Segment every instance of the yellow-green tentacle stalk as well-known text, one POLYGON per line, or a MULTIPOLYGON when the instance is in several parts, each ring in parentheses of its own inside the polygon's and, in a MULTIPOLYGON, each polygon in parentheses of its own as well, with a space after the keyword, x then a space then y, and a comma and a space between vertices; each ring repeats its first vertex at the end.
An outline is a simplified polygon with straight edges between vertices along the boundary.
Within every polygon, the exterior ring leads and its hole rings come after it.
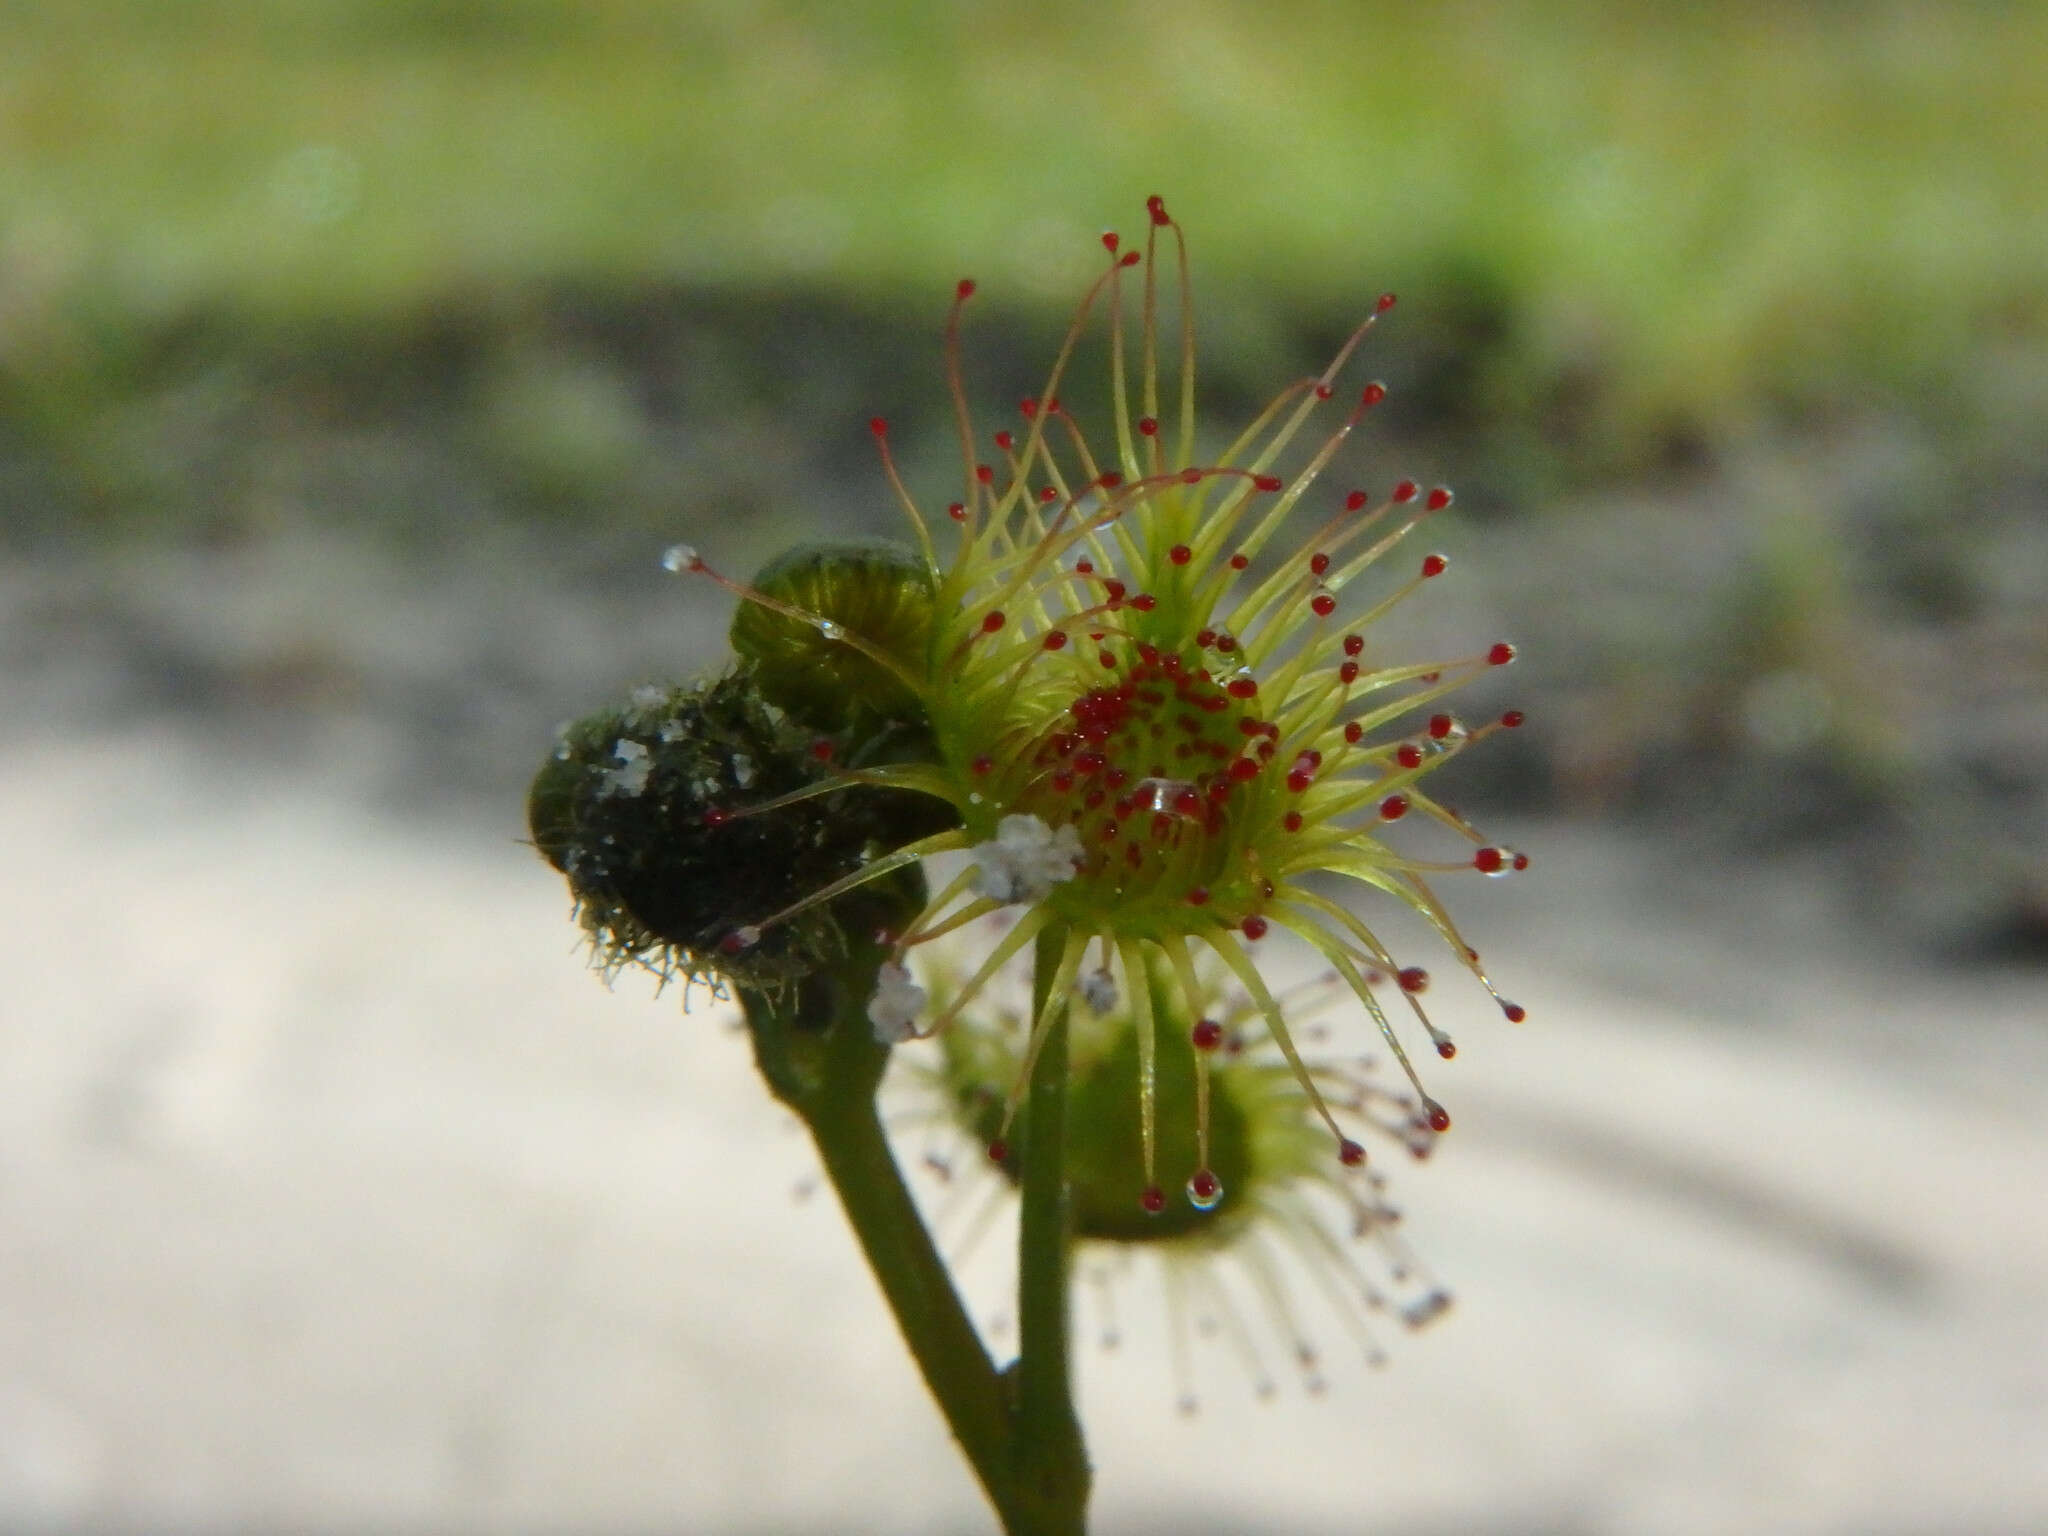
MULTIPOLYGON (((1432 554, 1358 601, 1352 589, 1451 494, 1402 480, 1377 498, 1356 490, 1330 497, 1305 545, 1278 542, 1350 431, 1386 392, 1377 382, 1337 392, 1340 372, 1392 297, 1385 296, 1322 372, 1291 384, 1216 458, 1196 458, 1192 308, 1182 232, 1155 197, 1143 254, 1106 235, 1107 267, 1085 297, 1043 389, 983 449, 960 386, 959 319, 974 284, 962 281, 946 327, 948 370, 959 429, 965 491, 946 511, 954 535, 948 556, 893 465, 885 423, 872 424, 915 547, 771 570, 753 587, 721 577, 685 545, 669 551, 670 568, 707 574, 746 599, 734 643, 768 683, 779 667, 792 684, 775 702, 834 730, 864 711, 861 739, 892 730, 906 747, 737 814, 750 816, 849 784, 900 787, 943 801, 958 825, 914 841, 747 930, 745 942, 862 882, 939 852, 967 852, 966 866, 898 933, 869 1015, 885 1040, 940 1032, 1008 960, 1047 934, 1060 958, 1024 1056, 1093 976, 1133 997, 1142 1209, 1156 1209, 1162 1048, 1144 977, 1158 974, 1181 1005, 1196 996, 1196 957, 1213 955, 1251 998, 1296 1084, 1348 1163, 1365 1155, 1334 1118, 1254 960, 1257 942, 1276 926, 1305 938, 1358 997, 1413 1080, 1414 1073, 1364 973, 1403 971, 1372 929, 1306 881, 1321 872, 1373 887, 1420 915, 1491 992, 1477 958, 1426 881, 1437 870, 1513 871, 1527 860, 1484 839, 1422 789, 1431 770, 1519 714, 1470 725, 1434 707, 1472 677, 1515 657, 1506 642, 1467 657, 1385 666, 1368 652, 1373 624, 1446 565, 1432 554), (902 962, 913 948, 1010 905, 1021 915, 944 1008, 931 1010, 902 962), (1095 444, 1058 397, 1063 374, 1091 317, 1106 310, 1113 404, 1109 440, 1095 444), (1179 276, 1179 365, 1170 417, 1161 404, 1158 256, 1170 244, 1179 276), (1423 860, 1395 850, 1381 834, 1402 818, 1431 822, 1478 847, 1457 860, 1423 860), (1137 268, 1136 370, 1127 358, 1131 275, 1137 268)), ((1423 1115, 1442 1129, 1449 1117, 1414 1082, 1423 1115)), ((1416 1008, 1415 1017, 1444 1056, 1451 1044, 1416 1008)), ((1014 1086, 994 1139, 1017 1107, 1014 1086)))
MULTIPOLYGON (((1144 978, 1145 999, 1096 993, 1103 1007, 1078 1009, 1071 1022, 1065 1169, 1081 1272, 1107 1281, 1130 1264, 1156 1260, 1169 1304, 1168 1319, 1184 1406, 1194 1402, 1187 1353, 1190 1313, 1215 1324, 1263 1393, 1274 1385, 1265 1342, 1276 1338, 1314 1389, 1323 1379, 1317 1319, 1335 1319, 1377 1365, 1383 1323, 1417 1329, 1445 1312, 1451 1299, 1404 1242, 1381 1175, 1328 1158, 1326 1132, 1249 996, 1223 982, 1213 961, 1200 967, 1192 1014, 1178 977, 1155 955, 1144 978), (1137 1019, 1146 1011, 1168 1049, 1157 1052, 1152 1083, 1160 1117, 1158 1157, 1193 1170, 1187 1202, 1162 1202, 1155 1214, 1129 1196, 1144 1174, 1144 1149, 1128 1105, 1144 1088, 1137 1019)), ((1014 971, 964 1010, 935 1053, 906 1064, 918 1092, 907 1104, 931 1137, 927 1159, 950 1171, 949 1132, 983 1143, 995 1134, 1028 1037, 1028 1012, 1015 1005, 1022 988, 1014 971)), ((1312 1047, 1307 1058, 1315 1082, 1342 1122, 1426 1158, 1438 1137, 1413 1093, 1383 1084, 1369 1059, 1329 1059, 1312 1047)), ((1332 972, 1280 994, 1290 1019, 1311 1026, 1348 990, 1332 972)), ((920 967, 936 1006, 949 1006, 965 973, 953 962, 964 946, 949 942, 920 967)), ((963 1203, 966 1220, 977 1225, 989 1216, 983 1202, 963 1203)), ((1114 1299, 1104 1293, 1105 1335, 1113 1333, 1114 1299)))

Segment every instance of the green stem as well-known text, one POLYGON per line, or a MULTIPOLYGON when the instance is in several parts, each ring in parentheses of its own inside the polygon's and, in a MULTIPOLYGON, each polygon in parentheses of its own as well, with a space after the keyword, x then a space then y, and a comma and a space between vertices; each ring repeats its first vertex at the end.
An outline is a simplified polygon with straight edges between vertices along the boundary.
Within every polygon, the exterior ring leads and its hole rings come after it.
MULTIPOLYGON (((1064 1008, 1056 1016, 1033 1067, 1022 1126, 1018 1291, 1020 1354, 1014 1368, 1016 1387, 1016 1433, 1013 1451, 1017 1490, 1030 1523, 1011 1528, 1039 1534, 1082 1532, 1092 1473, 1071 1394, 1069 1315, 1070 1200, 1064 1164, 1068 1074, 1068 1027, 1064 1008)), ((1039 937, 1035 959, 1034 1017, 1042 1010, 1067 937, 1063 931, 1051 928, 1039 937)))
MULTIPOLYGON (((1069 1325, 1070 1210, 1064 1163, 1068 1060, 1066 1017, 1061 1011, 1035 1062, 1020 1121, 1019 1358, 1006 1372, 996 1372, 905 1185, 875 1107, 875 1095, 889 1052, 875 1041, 864 1012, 879 956, 869 955, 778 999, 751 991, 742 994, 757 1061, 773 1093, 805 1121, 822 1163, 926 1383, 1010 1536, 1077 1536, 1084 1531, 1091 1472, 1071 1393, 1069 1325)), ((1047 934, 1038 940, 1036 993, 1041 1010, 1063 950, 1065 934, 1047 934)))
POLYGON ((824 1168, 928 1387, 1003 1523, 1012 1532, 1038 1530, 1020 1520, 1011 1452, 1011 1407, 1002 1377, 996 1371, 912 1200, 876 1110, 874 1095, 888 1052, 873 1039, 862 1005, 872 987, 871 966, 862 986, 859 968, 851 967, 835 989, 839 999, 827 1025, 802 1022, 795 1002, 780 1006, 757 992, 743 995, 758 1062, 775 1095, 805 1120, 824 1168))

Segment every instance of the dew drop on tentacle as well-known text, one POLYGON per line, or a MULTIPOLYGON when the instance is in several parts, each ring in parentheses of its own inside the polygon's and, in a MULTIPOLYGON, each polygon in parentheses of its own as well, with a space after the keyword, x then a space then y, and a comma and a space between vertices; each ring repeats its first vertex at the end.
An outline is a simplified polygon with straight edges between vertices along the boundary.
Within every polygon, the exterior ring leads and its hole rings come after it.
POLYGON ((668 547, 663 553, 661 560, 663 567, 671 573, 700 570, 703 564, 698 552, 694 547, 685 543, 678 543, 668 547))
POLYGON ((1491 878, 1502 878, 1527 868, 1529 863, 1528 856, 1505 846, 1486 846, 1478 849, 1473 858, 1473 866, 1491 878))
POLYGON ((1194 1208, 1204 1211, 1213 1210, 1223 1198, 1223 1187, 1213 1172, 1207 1169, 1199 1169, 1189 1178, 1186 1188, 1189 1201, 1194 1208))
POLYGON ((1437 1287, 1423 1296, 1403 1306, 1400 1310, 1401 1321, 1411 1329, 1419 1329, 1443 1314, 1452 1305, 1452 1298, 1447 1291, 1437 1287))

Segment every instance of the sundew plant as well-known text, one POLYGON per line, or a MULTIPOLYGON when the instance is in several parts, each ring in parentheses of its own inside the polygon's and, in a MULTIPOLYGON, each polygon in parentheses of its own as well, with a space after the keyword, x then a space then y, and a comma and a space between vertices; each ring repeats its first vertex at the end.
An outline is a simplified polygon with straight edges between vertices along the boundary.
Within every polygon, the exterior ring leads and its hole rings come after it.
POLYGON ((1076 1242, 1262 1265, 1275 1233, 1357 1312, 1425 1322, 1446 1300, 1432 1284, 1395 1298, 1360 1269, 1346 1243, 1391 1229, 1368 1137, 1422 1156, 1451 1120, 1420 1080, 1407 1043, 1455 1052, 1421 1005, 1429 972, 1381 940, 1373 908, 1412 913, 1513 1022, 1524 1010, 1501 995, 1435 889, 1439 876, 1513 874, 1528 858, 1485 837, 1428 791, 1434 770, 1521 715, 1465 720, 1449 702, 1465 683, 1516 658, 1505 640, 1453 658, 1382 659, 1381 621, 1448 567, 1443 555, 1404 553, 1408 534, 1452 504, 1447 488, 1329 489, 1324 473, 1386 388, 1344 380, 1354 354, 1395 301, 1383 294, 1325 369, 1288 385, 1219 453, 1197 431, 1194 304, 1183 231, 1155 196, 1142 249, 1114 235, 1043 383, 995 432, 978 429, 961 378, 962 329, 974 283, 958 283, 943 348, 962 461, 957 500, 928 502, 898 472, 885 421, 870 423, 906 540, 801 546, 740 582, 688 544, 667 551, 667 568, 734 594, 733 665, 716 680, 637 694, 566 729, 529 795, 534 842, 567 879, 599 965, 699 980, 740 1002, 769 1088, 803 1119, 920 1367, 1007 1531, 1081 1531, 1091 1475, 1069 1380, 1071 1259, 1076 1242), (904 1184, 874 1105, 884 1065, 895 1050, 921 1054, 934 1105, 985 1150, 1019 1200, 1017 1355, 1000 1367, 976 1333, 904 1184), (1299 938, 1325 967, 1317 1010, 1344 995, 1391 1061, 1395 1084, 1304 1046, 1301 1007, 1269 981, 1261 954, 1277 930, 1299 938), (1084 337, 1107 330, 1109 420, 1084 424, 1060 393, 1084 337), (1020 967, 1019 1006, 1001 1000, 1020 967))

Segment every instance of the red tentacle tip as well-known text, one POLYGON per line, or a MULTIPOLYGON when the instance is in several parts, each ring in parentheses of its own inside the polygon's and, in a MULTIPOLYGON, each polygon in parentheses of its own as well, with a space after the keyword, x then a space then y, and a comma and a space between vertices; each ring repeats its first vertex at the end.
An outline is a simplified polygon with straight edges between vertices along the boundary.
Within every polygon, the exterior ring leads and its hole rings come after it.
POLYGON ((703 824, 708 827, 715 827, 723 825, 731 819, 731 811, 721 807, 712 807, 705 810, 702 817, 703 824))
POLYGON ((1129 267, 1137 265, 1140 260, 1140 253, 1134 250, 1124 254, 1120 259, 1119 265, 1123 267, 1129 267))
POLYGON ((1345 636, 1342 643, 1342 649, 1347 656, 1355 657, 1361 654, 1364 647, 1364 637, 1360 634, 1353 633, 1345 636))
POLYGON ((1407 967, 1400 970, 1397 974, 1396 980, 1403 991, 1412 994, 1419 994, 1427 990, 1430 978, 1427 970, 1421 967, 1407 967))
POLYGON ((990 1161, 1000 1164, 1008 1160, 1010 1150, 1008 1143, 1001 1139, 997 1139, 990 1142, 987 1150, 990 1161))
POLYGON ((960 301, 972 297, 976 290, 976 282, 970 278, 962 278, 956 285, 956 296, 960 301))
POLYGON ((1200 1019, 1191 1029, 1191 1042, 1195 1049, 1206 1052, 1215 1050, 1223 1041, 1224 1032, 1221 1023, 1211 1019, 1200 1019))
POLYGON ((1447 487, 1437 487, 1430 491, 1426 500, 1426 505, 1429 511, 1438 511, 1450 505, 1454 495, 1447 487))
POLYGON ((993 443, 1001 450, 1008 451, 1014 444, 1014 437, 1007 429, 998 431, 994 434, 993 443))
POLYGON ((1440 713, 1431 716, 1427 725, 1428 734, 1434 739, 1441 740, 1449 736, 1455 724, 1452 716, 1440 713))
POLYGON ((1378 381, 1373 381, 1364 386, 1361 395, 1361 404, 1367 407, 1375 406, 1383 401, 1387 393, 1386 385, 1378 381))
POLYGON ((1404 816, 1409 809, 1409 802, 1406 796, 1395 794, 1387 797, 1381 802, 1378 813, 1381 819, 1387 821, 1397 820, 1404 816))
POLYGON ((1157 194, 1147 198, 1146 206, 1152 222, 1156 226, 1164 226, 1171 222, 1162 197, 1157 194))
POLYGON ((868 425, 871 432, 878 439, 886 437, 888 430, 888 425, 886 419, 880 416, 870 417, 868 425))
POLYGON ((1425 1107, 1427 1122, 1431 1130, 1441 1134, 1450 1128, 1451 1119, 1447 1111, 1439 1104, 1432 1100, 1425 1100, 1425 1107))
POLYGON ((1517 709, 1510 709, 1502 714, 1498 723, 1504 728, 1511 729, 1519 728, 1524 724, 1526 717, 1524 711, 1517 709))
POLYGON ((1336 606, 1336 600, 1334 596, 1328 593, 1317 593, 1311 600, 1311 608, 1317 617, 1328 617, 1333 613, 1336 606))
POLYGON ((1396 302, 1396 295, 1391 292, 1385 292, 1380 295, 1377 301, 1376 308, 1376 313, 1383 313, 1392 308, 1396 302))
POLYGON ((1501 1005, 1502 1011, 1509 1022, 1518 1024, 1526 1021, 1527 1011, 1520 1005, 1503 999, 1501 1005))
POLYGON ((1165 1209, 1166 1198, 1162 1189, 1156 1185, 1150 1185, 1145 1188, 1140 1197, 1140 1206, 1147 1214, 1158 1215, 1165 1209))
POLYGON ((1505 665, 1515 660, 1517 653, 1515 646, 1508 642, 1498 642, 1491 646, 1487 654, 1487 660, 1490 665, 1497 666, 1505 665))
POLYGON ((1414 499, 1418 492, 1419 488, 1413 480, 1402 480, 1397 484, 1392 493, 1392 500, 1398 503, 1405 503, 1414 499))
POLYGON ((1344 503, 1344 507, 1347 512, 1356 512, 1364 508, 1369 500, 1368 493, 1363 490, 1353 490, 1347 494, 1344 503))
POLYGON ((1101 242, 1105 249, 1113 255, 1117 253, 1121 244, 1119 234, 1114 231, 1105 231, 1101 236, 1101 242))
POLYGON ((1358 1142, 1348 1138, 1339 1142, 1339 1159, 1345 1166, 1354 1167, 1362 1165, 1366 1160, 1366 1149, 1358 1142))
POLYGON ((1210 898, 1210 894, 1205 887, 1198 886, 1192 888, 1187 892, 1186 899, 1190 905, 1199 906, 1206 905, 1210 898))
POLYGON ((1446 1037, 1435 1041, 1435 1047, 1438 1054, 1443 1060, 1450 1060, 1455 1058, 1457 1051, 1455 1043, 1446 1037))
POLYGON ((1183 566, 1189 563, 1192 557, 1192 552, 1190 547, 1184 544, 1178 544, 1171 547, 1168 553, 1169 560, 1175 565, 1183 566))
POLYGON ((1480 848, 1475 854, 1472 862, 1474 867, 1484 873, 1497 873, 1505 866, 1506 858, 1499 848, 1489 846, 1480 848))
POLYGON ((1440 553, 1432 553, 1424 557, 1420 574, 1423 579, 1431 579, 1444 573, 1448 566, 1447 558, 1440 553))
POLYGON ((1268 474, 1254 476, 1254 486, 1261 492, 1277 492, 1282 488, 1283 482, 1280 476, 1268 474))
POLYGON ((1139 419, 1137 423, 1137 429, 1141 435, 1148 437, 1154 436, 1158 431, 1158 424, 1155 418, 1147 416, 1139 419))
POLYGON ((1257 915, 1246 917, 1240 924, 1240 930, 1247 939, 1256 941, 1262 938, 1268 932, 1269 926, 1267 920, 1257 915))

